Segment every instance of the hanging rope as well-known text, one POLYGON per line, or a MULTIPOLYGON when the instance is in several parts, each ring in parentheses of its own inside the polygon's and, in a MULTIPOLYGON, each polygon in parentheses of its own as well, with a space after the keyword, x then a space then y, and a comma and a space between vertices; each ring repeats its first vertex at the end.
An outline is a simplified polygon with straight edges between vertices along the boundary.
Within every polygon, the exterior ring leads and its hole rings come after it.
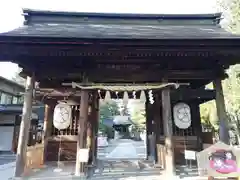
POLYGON ((136 84, 115 84, 86 84, 86 85, 78 83, 73 82, 71 83, 64 83, 61 85, 66 86, 71 86, 74 88, 86 89, 87 90, 95 89, 109 91, 137 91, 155 89, 159 89, 164 88, 168 86, 172 86, 176 88, 177 88, 181 85, 189 85, 189 83, 173 83, 155 84, 140 84, 142 85, 136 84))

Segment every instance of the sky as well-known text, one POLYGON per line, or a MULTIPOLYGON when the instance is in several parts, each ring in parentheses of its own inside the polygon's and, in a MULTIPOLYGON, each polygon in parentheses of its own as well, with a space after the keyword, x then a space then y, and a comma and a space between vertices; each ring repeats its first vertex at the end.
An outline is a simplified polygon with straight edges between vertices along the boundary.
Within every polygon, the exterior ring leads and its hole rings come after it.
MULTIPOLYGON (((85 1, 81 0, 39 0, 8 0, 1 3, 0 10, 0 32, 4 32, 9 31, 22 25, 23 21, 22 12, 22 8, 27 8, 45 10, 85 12, 95 12, 118 13, 134 13, 157 14, 190 14, 213 13, 219 11, 218 8, 219 5, 216 0, 122 0, 118 1, 114 0, 89 0, 85 1)), ((7 63, 3 62, 5 63, 0 63, 0 76, 10 79, 15 75, 18 70, 18 65, 11 63, 7 63)))

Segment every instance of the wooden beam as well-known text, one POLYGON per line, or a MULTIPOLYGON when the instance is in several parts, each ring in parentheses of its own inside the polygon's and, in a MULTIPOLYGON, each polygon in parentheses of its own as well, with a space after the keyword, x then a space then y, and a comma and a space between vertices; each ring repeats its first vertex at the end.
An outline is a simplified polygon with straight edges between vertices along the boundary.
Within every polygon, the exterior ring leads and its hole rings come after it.
MULTIPOLYGON (((215 99, 216 94, 216 90, 208 90, 200 88, 198 89, 190 89, 190 86, 189 88, 177 89, 171 92, 171 98, 173 101, 177 101, 183 99, 187 101, 196 100, 200 102, 203 102, 215 99)), ((47 102, 51 100, 48 98, 54 98, 60 100, 67 97, 72 100, 76 100, 75 101, 79 99, 81 95, 81 90, 75 89, 73 89, 70 87, 66 88, 64 88, 53 90, 55 89, 40 89, 36 91, 37 93, 37 98, 42 101, 47 102)), ((110 92, 112 98, 117 98, 117 97, 115 92, 110 92)), ((118 98, 122 98, 123 96, 123 92, 118 92, 118 98)), ((100 94, 103 99, 105 96, 105 92, 101 90, 100 94)), ((138 90, 136 93, 136 98, 140 98, 140 93, 138 90)), ((132 92, 129 92, 129 98, 133 98, 133 96, 132 92)), ((158 93, 159 89, 153 91, 154 94, 158 93)))
POLYGON ((222 86, 222 82, 221 79, 215 79, 213 82, 214 89, 216 90, 216 102, 217 114, 220 124, 219 128, 219 132, 220 140, 225 143, 228 144, 229 144, 229 134, 228 119, 227 117, 225 104, 223 92, 222 86))
POLYGON ((186 39, 183 41, 182 39, 180 40, 167 39, 159 41, 147 40, 125 40, 118 45, 119 41, 114 40, 114 41, 106 43, 102 43, 101 40, 87 43, 86 39, 79 42, 77 46, 73 46, 73 44, 69 44, 66 42, 62 42, 62 45, 58 40, 57 44, 54 44, 51 38, 51 43, 44 44, 43 41, 39 44, 35 42, 21 43, 3 43, 0 44, 1 56, 12 57, 17 56, 48 57, 68 57, 91 56, 115 56, 113 57, 119 56, 124 57, 128 56, 132 56, 142 54, 155 54, 159 56, 189 56, 193 57, 200 56, 205 57, 217 55, 219 51, 227 55, 231 55, 232 53, 236 53, 236 46, 228 45, 226 41, 224 41, 224 45, 215 44, 219 41, 211 41, 211 42, 204 40, 199 41, 195 40, 187 43, 186 39), (207 42, 212 45, 207 46, 207 42))
POLYGON ((171 103, 170 94, 170 89, 168 88, 166 88, 162 90, 162 115, 164 132, 165 140, 165 144, 166 152, 165 161, 166 159, 165 165, 166 175, 170 178, 168 179, 173 179, 169 177, 171 177, 175 175, 175 168, 174 151, 172 129, 173 126, 172 121, 171 103))
POLYGON ((152 81, 156 81, 160 82, 163 77, 169 78, 170 80, 174 79, 181 80, 188 79, 186 80, 195 79, 205 79, 214 78, 220 76, 225 76, 224 72, 214 69, 204 69, 200 70, 188 69, 170 69, 158 68, 153 69, 143 66, 140 70, 136 70, 123 68, 119 69, 105 69, 107 68, 97 69, 93 68, 89 71, 85 69, 79 69, 75 72, 71 69, 61 69, 54 72, 54 70, 48 70, 46 69, 36 74, 37 77, 41 84, 41 80, 45 80, 49 79, 51 81, 57 81, 58 79, 71 81, 69 80, 79 81, 84 74, 80 71, 85 71, 88 76, 89 81, 95 82, 101 82, 105 81, 107 82, 117 80, 119 81, 128 78, 124 81, 145 81, 147 80, 152 81), (143 80, 140 79, 143 78, 143 80))
MULTIPOLYGON (((193 71, 195 70, 189 71, 171 70, 164 72, 166 73, 160 71, 160 70, 156 72, 152 71, 133 73, 135 72, 126 72, 122 71, 121 74, 119 71, 119 73, 115 71, 115 75, 112 71, 112 73, 107 73, 103 71, 98 74, 95 71, 95 74, 89 74, 88 77, 89 82, 98 83, 157 83, 161 82, 162 78, 166 78, 170 80, 169 81, 173 82, 186 83, 200 82, 202 81, 207 82, 214 79, 219 78, 224 78, 226 77, 224 73, 222 72, 216 72, 212 70, 203 70, 193 71)), ((67 74, 65 74, 65 78, 53 78, 49 79, 47 78, 39 79, 40 84, 40 88, 60 88, 62 87, 62 83, 81 82, 81 78, 78 77, 80 76, 75 75, 74 77, 70 77, 69 78, 67 74)))
POLYGON ((193 80, 209 79, 220 76, 222 77, 225 74, 217 72, 211 69, 211 70, 181 70, 170 70, 162 69, 152 70, 148 69, 141 71, 136 72, 132 71, 128 71, 124 70, 120 71, 115 70, 109 71, 103 69, 103 70, 88 73, 89 81, 97 82, 106 81, 106 82, 113 81, 125 81, 125 82, 129 81, 133 82, 144 81, 148 82, 149 81, 161 82, 161 78, 166 78, 170 80, 193 80))
POLYGON ((15 178, 16 177, 21 177, 24 172, 26 163, 27 143, 28 142, 30 125, 31 121, 32 109, 33 91, 34 87, 34 75, 31 77, 27 77, 27 81, 26 82, 24 98, 23 111, 20 128, 18 144, 16 160, 15 178))
POLYGON ((184 89, 179 88, 171 92, 171 98, 173 101, 186 100, 184 101, 193 100, 207 100, 207 101, 215 99, 216 95, 216 91, 214 90, 209 90, 200 88, 198 89, 182 88, 184 89))
POLYGON ((85 139, 84 139, 86 131, 86 124, 88 116, 88 108, 89 92, 86 90, 82 90, 81 93, 80 110, 80 114, 79 123, 78 132, 77 149, 76 159, 75 174, 77 176, 81 176, 84 172, 84 164, 80 162, 80 149, 85 148, 85 139))

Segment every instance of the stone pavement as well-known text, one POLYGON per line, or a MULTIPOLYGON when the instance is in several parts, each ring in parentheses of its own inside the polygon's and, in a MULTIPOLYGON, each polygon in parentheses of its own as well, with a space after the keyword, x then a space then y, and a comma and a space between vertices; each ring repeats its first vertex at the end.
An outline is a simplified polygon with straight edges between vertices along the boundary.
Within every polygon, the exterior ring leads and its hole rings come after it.
MULTIPOLYGON (((148 162, 144 161, 146 154, 146 147, 144 141, 135 141, 123 139, 118 140, 114 140, 110 142, 108 147, 98 147, 98 161, 97 166, 89 176, 88 179, 91 180, 155 180, 164 179, 168 180, 167 175, 166 177, 161 169, 153 167, 152 165, 148 165, 148 162)), ((22 179, 37 180, 65 180, 74 179, 83 180, 86 178, 74 176, 75 166, 75 162, 69 162, 61 165, 60 167, 61 171, 56 171, 56 163, 47 165, 44 169, 40 170, 36 170, 27 178, 22 179)), ((203 178, 197 177, 197 171, 193 168, 187 171, 189 173, 183 173, 183 167, 178 168, 178 177, 170 179, 175 180, 204 180, 208 178, 203 178)), ((184 171, 187 169, 185 167, 184 171)))
POLYGON ((120 157, 124 156, 126 157, 127 158, 133 158, 135 159, 136 157, 140 159, 145 159, 146 157, 146 145, 144 141, 135 141, 127 139, 120 139, 116 140, 112 140, 110 141, 108 146, 106 147, 98 147, 98 154, 97 158, 102 160, 111 159, 114 157, 110 155, 113 154, 117 156, 113 159, 117 159, 120 157), (124 151, 128 152, 128 157, 125 156, 125 155, 127 154, 124 151), (130 147, 128 146, 129 144, 130 146, 130 147))
POLYGON ((6 164, 0 165, 0 179, 3 180, 9 180, 13 178, 14 174, 15 166, 15 162, 10 162, 12 163, 8 163, 6 164))
POLYGON ((0 179, 3 180, 8 180, 12 178, 14 173, 15 168, 15 164, 16 156, 14 154, 10 153, 8 153, 2 152, 0 155, 0 179))

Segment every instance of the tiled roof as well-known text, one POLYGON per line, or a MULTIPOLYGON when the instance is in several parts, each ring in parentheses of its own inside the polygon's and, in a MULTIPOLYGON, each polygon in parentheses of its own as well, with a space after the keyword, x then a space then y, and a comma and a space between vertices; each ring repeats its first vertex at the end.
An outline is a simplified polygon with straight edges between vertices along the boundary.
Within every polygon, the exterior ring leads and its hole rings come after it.
POLYGON ((24 26, 9 32, 1 34, 0 36, 27 37, 42 37, 65 38, 83 38, 106 39, 184 39, 188 39, 195 38, 193 39, 232 38, 237 37, 221 28, 219 24, 221 14, 183 15, 157 15, 135 14, 115 14, 93 13, 80 13, 58 12, 24 10, 24 13, 26 22, 24 26))

